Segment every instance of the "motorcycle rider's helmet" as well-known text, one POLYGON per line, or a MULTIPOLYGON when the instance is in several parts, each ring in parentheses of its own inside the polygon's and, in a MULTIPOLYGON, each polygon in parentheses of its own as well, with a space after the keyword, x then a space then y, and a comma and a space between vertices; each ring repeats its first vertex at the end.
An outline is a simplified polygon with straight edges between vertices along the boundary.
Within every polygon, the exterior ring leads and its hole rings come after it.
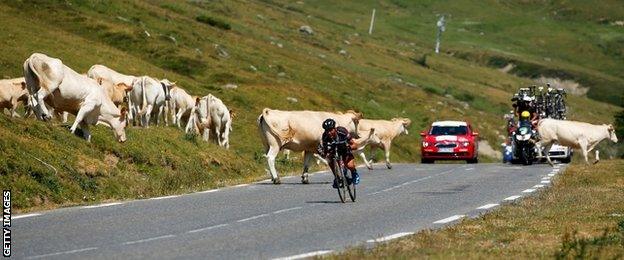
POLYGON ((529 111, 523 111, 521 114, 521 118, 527 119, 531 116, 530 115, 529 111))
POLYGON ((328 131, 334 128, 335 128, 336 123, 334 119, 329 118, 324 121, 322 126, 325 131, 328 131))

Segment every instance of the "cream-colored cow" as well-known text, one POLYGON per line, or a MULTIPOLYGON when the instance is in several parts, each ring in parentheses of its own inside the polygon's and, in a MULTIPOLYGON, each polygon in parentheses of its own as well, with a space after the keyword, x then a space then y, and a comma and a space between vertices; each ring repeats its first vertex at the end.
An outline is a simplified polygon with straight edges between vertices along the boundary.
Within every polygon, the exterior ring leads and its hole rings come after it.
POLYGON ((302 183, 308 183, 308 169, 309 163, 315 153, 323 132, 322 124, 324 120, 331 118, 336 121, 336 125, 344 127, 356 136, 357 125, 363 114, 352 111, 348 111, 345 113, 338 113, 315 111, 284 111, 265 108, 257 119, 258 128, 264 147, 269 169, 273 183, 279 184, 280 180, 275 167, 275 159, 278 153, 283 149, 288 149, 294 152, 304 152, 304 167, 302 175, 302 183))
POLYGON ((0 111, 4 111, 5 108, 10 110, 11 117, 19 117, 15 110, 16 110, 19 103, 21 103, 26 106, 28 102, 28 91, 26 87, 25 79, 23 77, 19 78, 0 80, 0 111))
POLYGON ((70 130, 74 134, 79 124, 86 140, 90 141, 89 125, 94 125, 98 123, 102 123, 112 128, 115 136, 120 143, 126 141, 125 128, 127 124, 126 111, 120 111, 108 97, 103 88, 98 85, 96 81, 86 76, 79 74, 65 65, 58 59, 49 57, 44 54, 34 53, 25 61, 23 66, 25 79, 30 96, 29 101, 37 117, 44 120, 51 119, 50 112, 45 105, 44 99, 50 98, 51 105, 55 110, 68 112, 77 116, 70 130))
MULTIPOLYGON (((554 143, 576 149, 580 149, 588 166, 588 153, 594 149, 598 143, 605 139, 610 139, 614 144, 618 142, 613 126, 609 124, 595 125, 587 123, 574 121, 563 120, 559 120, 547 118, 539 121, 538 126, 538 130, 540 138, 539 146, 543 148, 543 152, 546 156, 548 162, 551 166, 553 164, 549 156, 549 150, 554 143)), ((599 162, 599 151, 595 150, 595 163, 599 162)))
MULTIPOLYGON (((369 133, 370 129, 375 129, 375 134, 378 138, 379 142, 370 143, 370 157, 372 158, 376 148, 380 148, 384 150, 385 160, 388 169, 392 168, 389 157, 392 140, 396 137, 402 134, 408 135, 408 128, 411 123, 411 120, 407 118, 394 118, 390 120, 376 120, 364 119, 360 120, 358 127, 358 132, 361 136, 365 136, 369 133)), ((359 154, 369 169, 373 169, 371 163, 366 158, 364 151, 362 150, 359 154)))

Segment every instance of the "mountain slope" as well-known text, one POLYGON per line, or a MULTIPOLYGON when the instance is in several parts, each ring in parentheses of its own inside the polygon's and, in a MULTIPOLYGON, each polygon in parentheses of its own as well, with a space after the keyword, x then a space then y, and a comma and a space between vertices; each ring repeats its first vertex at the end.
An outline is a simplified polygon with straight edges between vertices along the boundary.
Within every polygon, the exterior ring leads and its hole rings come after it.
MULTIPOLYGON (((111 199, 138 198, 190 191, 265 178, 263 150, 255 125, 257 116, 264 107, 279 109, 341 110, 354 109, 363 112, 366 118, 408 117, 412 119, 411 135, 398 138, 393 147, 392 160, 413 161, 419 159, 418 132, 436 119, 464 119, 472 122, 491 146, 496 148, 504 131, 502 114, 510 109, 509 98, 518 88, 533 84, 531 77, 541 75, 603 84, 590 86, 588 96, 569 96, 570 118, 595 123, 611 122, 614 113, 622 108, 612 105, 624 87, 620 72, 624 65, 614 56, 603 55, 595 35, 604 34, 619 40, 621 30, 615 25, 598 23, 584 11, 563 20, 550 13, 565 4, 582 11, 583 3, 556 3, 540 9, 540 2, 527 1, 522 4, 422 1, 340 2, 330 1, 296 2, 264 1, 13 1, 0 3, 0 20, 6 28, 0 31, 0 77, 20 77, 22 62, 33 52, 41 52, 60 59, 78 72, 85 72, 93 64, 104 64, 123 73, 168 78, 196 95, 215 94, 235 111, 230 151, 225 151, 171 127, 127 129, 129 141, 123 145, 115 143, 109 129, 95 126, 92 145, 74 136, 59 124, 0 116, 0 183, 17 193, 14 206, 23 210, 111 199), (450 13, 440 55, 431 53, 437 13, 450 13), (373 35, 367 34, 371 8, 378 9, 373 35), (517 68, 506 74, 497 69, 510 62, 517 68), (301 25, 309 25, 315 32, 311 35, 298 32, 301 25), (543 45, 536 38, 555 33, 561 37, 550 37, 543 45), (226 83, 237 83, 238 89, 221 88, 226 83), (541 17, 545 17, 548 25, 538 30, 541 17), (583 35, 592 41, 576 40, 576 35, 583 35), (581 53, 578 41, 588 46, 581 53), (287 101, 288 97, 296 98, 297 102, 287 101)), ((601 15, 615 22, 623 15, 615 0, 609 8, 600 9, 601 15)), ((300 161, 279 160, 279 172, 300 171, 300 161)))

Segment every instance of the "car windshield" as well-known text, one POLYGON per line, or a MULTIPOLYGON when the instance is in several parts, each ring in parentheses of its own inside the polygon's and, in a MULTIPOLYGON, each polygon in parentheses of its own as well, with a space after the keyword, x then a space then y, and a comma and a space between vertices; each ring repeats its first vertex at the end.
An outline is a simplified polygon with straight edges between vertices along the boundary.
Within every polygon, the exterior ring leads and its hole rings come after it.
POLYGON ((431 130, 431 135, 463 135, 467 134, 467 127, 465 126, 433 126, 431 130))

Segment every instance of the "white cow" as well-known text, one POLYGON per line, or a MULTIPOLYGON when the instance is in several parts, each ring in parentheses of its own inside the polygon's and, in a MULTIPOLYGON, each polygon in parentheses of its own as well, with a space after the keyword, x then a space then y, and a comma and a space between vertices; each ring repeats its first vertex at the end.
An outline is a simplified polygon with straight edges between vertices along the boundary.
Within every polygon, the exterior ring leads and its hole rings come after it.
MULTIPOLYGON (((618 142, 613 126, 604 124, 600 125, 593 125, 588 123, 564 120, 548 119, 541 119, 538 124, 538 130, 540 138, 539 146, 543 148, 543 152, 546 156, 548 162, 551 166, 553 164, 549 156, 549 150, 554 143, 572 148, 581 150, 587 164, 589 164, 588 159, 588 152, 592 151, 598 143, 604 139, 609 139, 616 144, 618 142)), ((599 162, 599 151, 595 150, 595 163, 599 162)))
POLYGON ((211 133, 215 135, 215 139, 218 145, 229 149, 229 134, 232 129, 232 120, 231 113, 221 100, 211 94, 198 99, 197 100, 196 108, 195 108, 199 124, 203 132, 203 139, 208 142, 210 134, 211 133))
MULTIPOLYGON (((120 73, 103 65, 97 64, 88 69, 87 76, 99 82, 99 79, 104 79, 109 81, 119 89, 113 94, 110 90, 106 90, 109 96, 114 95, 119 95, 120 90, 122 89, 126 92, 124 94, 127 100, 129 109, 132 106, 129 98, 128 93, 132 88, 134 81, 137 77, 120 73)), ((134 116, 132 113, 128 113, 128 119, 133 120, 134 116)), ((117 102, 118 97, 117 99, 112 98, 117 106, 121 102, 117 102)))
POLYGON ((326 119, 331 118, 335 120, 337 125, 344 127, 348 130, 355 136, 357 136, 356 132, 358 121, 362 118, 362 114, 353 111, 349 111, 345 113, 338 113, 314 111, 287 111, 273 110, 265 108, 257 119, 258 129, 264 146, 270 173, 273 183, 279 184, 280 180, 275 169, 275 159, 280 150, 287 149, 296 152, 304 151, 304 167, 302 175, 302 183, 308 183, 308 171, 309 163, 315 153, 323 132, 322 123, 326 119))
POLYGON ((197 97, 189 95, 185 90, 181 88, 176 85, 174 85, 170 92, 171 99, 170 103, 170 107, 173 123, 176 124, 181 129, 181 119, 184 117, 190 117, 194 109, 197 97))
POLYGON ((135 121, 138 117, 141 126, 148 127, 152 116, 156 116, 156 125, 160 124, 160 118, 164 116, 165 125, 168 125, 167 115, 168 111, 168 102, 170 99, 170 87, 174 84, 165 79, 161 81, 159 81, 147 76, 137 77, 134 81, 132 89, 129 93, 129 95, 132 105, 131 110, 136 116, 135 121))
MULTIPOLYGON (((394 138, 402 134, 408 135, 408 131, 407 129, 411 123, 411 120, 407 118, 394 118, 390 120, 374 120, 364 119, 360 120, 358 127, 358 133, 365 136, 369 134, 370 129, 375 129, 375 135, 379 138, 379 142, 370 143, 370 157, 372 158, 376 148, 383 148, 385 155, 385 161, 388 169, 392 168, 389 158, 391 145, 394 138)), ((359 154, 369 169, 373 169, 371 163, 367 160, 363 149, 359 154)))
POLYGON ((126 142, 125 128, 127 124, 126 111, 120 111, 108 97, 102 88, 92 79, 77 73, 62 63, 61 60, 38 53, 33 53, 24 63, 24 74, 27 87, 30 94, 31 106, 38 118, 46 120, 50 119, 50 114, 44 103, 45 98, 50 96, 52 105, 56 110, 66 111, 77 116, 70 130, 74 134, 79 124, 86 140, 90 141, 89 125, 94 125, 100 122, 111 127, 115 136, 119 142, 126 142))
POLYGON ((21 103, 26 106, 28 102, 28 91, 26 87, 25 79, 23 77, 19 78, 0 80, 0 111, 4 111, 5 108, 10 110, 11 117, 19 117, 15 110, 16 110, 19 103, 21 103))

